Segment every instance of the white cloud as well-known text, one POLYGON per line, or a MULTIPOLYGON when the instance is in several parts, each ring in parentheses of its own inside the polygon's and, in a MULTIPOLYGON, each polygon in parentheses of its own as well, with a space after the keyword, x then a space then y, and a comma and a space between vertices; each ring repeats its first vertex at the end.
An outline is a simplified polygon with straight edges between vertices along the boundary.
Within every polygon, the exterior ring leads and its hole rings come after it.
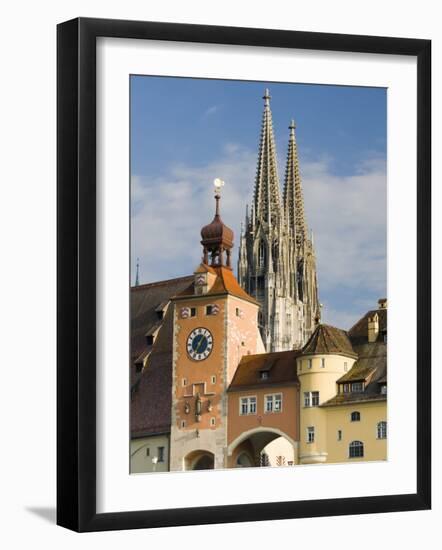
POLYGON ((206 118, 217 113, 219 109, 219 106, 217 105, 212 105, 205 110, 203 114, 203 118, 206 118))
MULTIPOLYGON (((370 158, 360 165, 355 175, 343 177, 333 175, 330 170, 330 159, 321 159, 315 162, 305 162, 301 164, 306 212, 309 227, 314 229, 318 268, 320 298, 324 305, 324 320, 347 328, 369 309, 375 306, 366 296, 381 296, 385 291, 386 263, 386 177, 385 162, 370 158), (353 297, 351 303, 336 303, 336 296, 347 293, 353 297)), ((224 222, 234 229, 237 246, 240 224, 244 217, 246 203, 250 203, 253 192, 257 154, 236 144, 227 144, 218 161, 201 166, 172 165, 164 176, 154 178, 134 176, 132 180, 132 267, 139 256, 142 283, 190 274, 201 258, 200 228, 212 220, 214 209, 212 182, 216 176, 226 181, 221 204, 221 214, 224 222)), ((235 264, 238 249, 236 245, 234 254, 235 264)))

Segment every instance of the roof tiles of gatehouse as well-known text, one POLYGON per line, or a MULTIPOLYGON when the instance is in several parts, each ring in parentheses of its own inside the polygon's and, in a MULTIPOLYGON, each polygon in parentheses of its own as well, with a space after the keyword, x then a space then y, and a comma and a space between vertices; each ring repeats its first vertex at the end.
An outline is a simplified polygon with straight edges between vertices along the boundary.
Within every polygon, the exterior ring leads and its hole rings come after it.
POLYGON ((356 357, 357 356, 346 331, 329 325, 319 324, 302 350, 303 355, 318 354, 340 354, 352 357, 356 357))
MULTIPOLYGON (((206 271, 216 275, 216 279, 209 291, 206 293, 199 296, 206 296, 228 294, 258 305, 258 302, 243 289, 239 284, 233 273, 229 268, 223 267, 214 267, 202 264, 203 269, 196 272, 202 272, 206 271)), ((195 297, 194 281, 174 297, 177 299, 181 299, 187 297, 195 297)))
POLYGON ((250 355, 243 356, 238 366, 228 390, 229 392, 262 387, 262 388, 280 385, 298 385, 299 381, 296 371, 296 357, 300 355, 300 351, 283 351, 278 352, 250 355), (264 378, 260 377, 262 372, 267 372, 268 377, 264 378))
POLYGON ((194 277, 190 276, 131 287, 131 404, 130 411, 131 433, 132 437, 140 437, 151 434, 165 433, 170 432, 171 414, 172 354, 173 319, 173 308, 168 307, 163 319, 158 318, 171 297, 189 285, 194 277), (148 346, 146 340, 146 335, 152 326, 159 330, 152 345, 148 346), (135 361, 142 361, 146 358, 146 364, 141 373, 136 373, 135 361))

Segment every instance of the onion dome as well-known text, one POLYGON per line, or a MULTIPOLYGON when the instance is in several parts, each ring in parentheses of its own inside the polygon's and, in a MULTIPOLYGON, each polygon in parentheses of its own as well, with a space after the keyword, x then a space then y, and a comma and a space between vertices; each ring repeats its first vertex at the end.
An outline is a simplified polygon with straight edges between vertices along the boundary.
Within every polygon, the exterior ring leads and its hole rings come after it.
POLYGON ((221 266, 225 266, 231 268, 230 256, 233 245, 234 234, 232 230, 224 224, 220 216, 220 189, 224 183, 220 179, 215 179, 215 191, 216 209, 214 218, 211 223, 203 227, 201 231, 201 243, 203 246, 203 262, 214 267, 221 266), (209 262, 209 253, 210 255, 210 265, 209 262))

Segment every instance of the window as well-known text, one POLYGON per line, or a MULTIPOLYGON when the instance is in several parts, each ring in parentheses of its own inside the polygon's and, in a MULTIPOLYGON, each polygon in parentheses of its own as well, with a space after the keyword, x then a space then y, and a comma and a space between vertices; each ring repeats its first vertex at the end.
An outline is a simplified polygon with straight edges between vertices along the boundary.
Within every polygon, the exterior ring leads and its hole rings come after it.
POLYGON ((314 427, 310 426, 308 427, 307 428, 307 443, 314 443, 315 439, 315 431, 314 427))
POLYGON ((266 251, 265 242, 263 241, 261 241, 259 245, 258 258, 259 267, 264 267, 265 263, 266 255, 266 251))
POLYGON ((364 450, 363 443, 360 441, 352 441, 349 446, 349 458, 359 458, 364 456, 364 450))
POLYGON ((211 383, 214 384, 216 383, 216 376, 214 375, 212 375, 211 379, 211 383))
POLYGON ((342 430, 337 430, 337 440, 340 441, 342 440, 342 430))
POLYGON ((182 380, 182 385, 183 387, 187 386, 187 380, 188 379, 184 378, 182 380))
POLYGON ((210 305, 206 306, 206 315, 212 315, 213 313, 213 305, 210 305))
POLYGON ((215 419, 213 416, 210 420, 210 424, 211 426, 215 426, 215 419))
POLYGON ((164 449, 166 449, 162 446, 161 446, 157 448, 158 454, 158 462, 164 462, 164 449))
POLYGON ((146 457, 149 457, 150 455, 150 449, 148 446, 146 449, 146 457))
POLYGON ((346 372, 348 369, 348 363, 346 362, 344 362, 344 371, 346 372))
POLYGON ((387 437, 387 423, 386 421, 382 421, 377 424, 377 438, 380 439, 386 439, 387 437))
POLYGON ((154 336, 151 334, 150 334, 146 336, 146 342, 147 346, 149 346, 153 345, 154 341, 154 336))
POLYGON ((181 422, 181 428, 185 428, 186 426, 186 422, 187 421, 183 420, 181 422))
POLYGON ((236 316, 239 317, 241 316, 241 312, 239 308, 236 308, 236 316))
POLYGON ((312 359, 308 359, 308 369, 311 369, 312 367, 312 359))
POLYGON ((349 386, 348 384, 344 384, 344 393, 348 393, 349 391, 349 386))
POLYGON ((190 309, 190 317, 195 317, 196 315, 196 309, 197 308, 193 307, 191 308, 190 309))
POLYGON ((241 397, 240 400, 240 415, 256 414, 256 397, 241 397))
POLYGON ((381 394, 386 395, 387 393, 387 387, 386 385, 382 385, 381 388, 381 394))
POLYGON ((360 412, 356 411, 355 411, 351 413, 351 422, 360 421, 360 412))
POLYGON ((269 378, 269 372, 267 371, 260 371, 260 379, 264 380, 269 378))
POLYGON ((356 382, 351 384, 351 391, 354 392, 362 392, 364 388, 363 387, 363 383, 361 382, 356 382))
POLYGON ((310 392, 304 392, 304 406, 307 407, 315 407, 319 405, 319 392, 317 391, 314 391, 310 392))
POLYGON ((321 358, 321 368, 325 368, 325 358, 321 358))
POLYGON ((281 412, 282 408, 282 394, 273 394, 271 395, 266 395, 265 398, 265 412, 268 413, 277 412, 281 412))

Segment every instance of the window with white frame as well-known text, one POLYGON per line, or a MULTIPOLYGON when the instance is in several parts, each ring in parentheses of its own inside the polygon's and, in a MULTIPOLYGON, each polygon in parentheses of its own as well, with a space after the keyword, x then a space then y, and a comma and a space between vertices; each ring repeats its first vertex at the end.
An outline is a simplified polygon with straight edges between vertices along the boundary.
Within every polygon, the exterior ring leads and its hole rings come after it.
POLYGON ((355 382, 351 384, 351 391, 354 392, 362 392, 364 389, 363 383, 361 382, 355 382))
POLYGON ((314 443, 315 439, 315 429, 313 426, 309 426, 308 428, 307 426, 307 443, 314 443))
POLYGON ((281 412, 282 408, 282 394, 278 393, 278 394, 265 395, 265 412, 268 413, 277 412, 281 412))
POLYGON ((304 406, 307 407, 315 407, 319 405, 319 391, 312 391, 310 392, 304 392, 304 406))
POLYGON ((247 397, 241 397, 240 400, 240 415, 256 414, 256 397, 254 396, 249 396, 247 397))
POLYGON ((349 458, 360 458, 364 456, 364 449, 363 442, 359 441, 352 441, 349 446, 349 458))
POLYGON ((387 437, 387 422, 385 421, 380 421, 377 425, 377 438, 380 439, 386 439, 387 437))

